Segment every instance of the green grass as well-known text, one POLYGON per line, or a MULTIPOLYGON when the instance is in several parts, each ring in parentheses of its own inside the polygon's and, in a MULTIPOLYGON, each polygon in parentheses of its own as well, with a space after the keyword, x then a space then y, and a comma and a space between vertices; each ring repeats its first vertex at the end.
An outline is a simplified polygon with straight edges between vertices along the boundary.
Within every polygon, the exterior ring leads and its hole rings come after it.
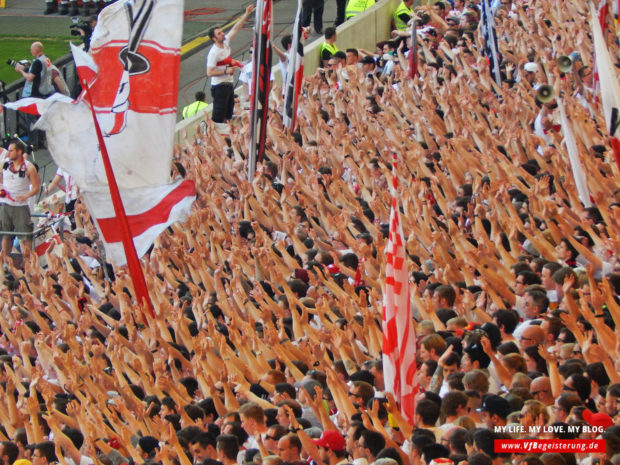
MULTIPOLYGON (((0 79, 9 84, 21 78, 21 75, 8 65, 6 63, 9 58, 19 61, 23 59, 33 60, 30 54, 30 46, 34 41, 38 40, 42 42, 44 47, 44 53, 53 61, 69 53, 69 44, 71 37, 57 38, 25 37, 6 37, 0 36, 0 79)), ((74 44, 80 41, 73 38, 74 44)))

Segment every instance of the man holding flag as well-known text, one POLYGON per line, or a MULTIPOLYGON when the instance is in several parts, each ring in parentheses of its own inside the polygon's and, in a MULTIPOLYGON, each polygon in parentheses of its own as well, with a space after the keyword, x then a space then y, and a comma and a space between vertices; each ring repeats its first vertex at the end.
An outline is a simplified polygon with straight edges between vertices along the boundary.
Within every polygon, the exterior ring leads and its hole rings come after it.
POLYGON ((212 120, 217 123, 224 123, 232 118, 234 109, 234 94, 233 83, 234 67, 242 68, 242 64, 231 57, 230 41, 234 38, 243 26, 249 15, 254 9, 254 5, 251 4, 246 7, 245 13, 226 35, 220 27, 214 27, 208 31, 209 38, 213 41, 213 45, 209 51, 206 61, 206 70, 207 76, 211 78, 211 91, 213 99, 212 120))

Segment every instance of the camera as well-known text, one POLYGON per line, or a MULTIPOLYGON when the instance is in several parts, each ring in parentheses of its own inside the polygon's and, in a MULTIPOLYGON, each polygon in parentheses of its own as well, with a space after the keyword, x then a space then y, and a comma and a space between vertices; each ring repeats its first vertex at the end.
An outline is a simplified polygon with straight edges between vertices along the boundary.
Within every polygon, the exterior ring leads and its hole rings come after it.
POLYGON ((19 61, 9 58, 6 62, 6 64, 14 68, 18 65, 22 65, 25 69, 29 69, 31 63, 27 60, 19 60, 19 61))
POLYGON ((80 30, 84 33, 84 36, 90 36, 92 33, 92 29, 90 23, 87 18, 72 18, 73 24, 69 25, 71 36, 77 36, 81 35, 80 30))
POLYGON ((6 64, 13 68, 14 68, 18 65, 22 65, 25 69, 30 69, 30 65, 31 65, 30 61, 26 60, 19 60, 19 61, 11 59, 10 57, 7 61, 6 59, 6 64))
POLYGON ((96 23, 96 17, 88 17, 84 18, 72 18, 73 24, 69 25, 70 31, 71 36, 81 36, 84 43, 84 51, 88 51, 90 44, 90 38, 92 34, 93 30, 92 24, 94 19, 96 23))

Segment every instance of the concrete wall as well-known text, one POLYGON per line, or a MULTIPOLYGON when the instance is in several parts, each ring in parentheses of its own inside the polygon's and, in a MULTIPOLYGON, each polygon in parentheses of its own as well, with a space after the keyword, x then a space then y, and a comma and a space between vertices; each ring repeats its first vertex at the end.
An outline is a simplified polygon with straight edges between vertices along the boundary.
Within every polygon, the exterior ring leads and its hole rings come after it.
MULTIPOLYGON (((359 48, 374 52, 376 43, 390 38, 392 14, 401 0, 380 0, 374 6, 344 23, 338 27, 336 44, 339 50, 343 51, 349 48, 359 48)), ((188 140, 193 140, 201 121, 205 120, 203 111, 189 119, 181 121, 176 125, 175 142, 180 143, 185 140, 183 134, 186 130, 188 140)), ((304 75, 313 75, 319 64, 319 55, 318 50, 324 38, 319 38, 314 41, 305 45, 304 52, 304 75)), ((271 69, 276 82, 281 83, 280 66, 276 65, 271 69)), ((205 109, 208 116, 211 110, 211 104, 205 109)))
MULTIPOLYGON (((336 44, 339 50, 345 51, 348 48, 359 48, 367 50, 374 53, 376 43, 390 38, 391 30, 391 22, 392 14, 400 2, 400 0, 381 0, 367 10, 347 21, 338 27, 336 44)), ((318 49, 324 38, 320 38, 307 45, 304 50, 304 75, 312 75, 319 66, 319 56, 318 49)))

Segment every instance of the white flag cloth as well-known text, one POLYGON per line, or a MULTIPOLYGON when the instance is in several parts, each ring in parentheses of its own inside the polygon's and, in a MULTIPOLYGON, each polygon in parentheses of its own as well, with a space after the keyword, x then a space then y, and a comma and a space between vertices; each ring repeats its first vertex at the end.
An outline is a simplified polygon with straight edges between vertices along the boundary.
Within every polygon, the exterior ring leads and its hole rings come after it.
POLYGON ((413 424, 414 407, 414 399, 416 388, 413 384, 414 375, 416 370, 416 340, 414 328, 411 321, 409 281, 406 252, 402 227, 399 216, 398 205, 396 197, 396 177, 393 173, 393 182, 394 190, 390 215, 390 225, 388 242, 386 253, 385 285, 383 300, 383 368, 386 392, 393 393, 405 418, 413 424))
MULTIPOLYGON (((74 47, 73 51, 80 80, 89 84, 90 93, 128 218, 131 232, 139 257, 145 253, 159 233, 173 222, 183 220, 188 212, 195 197, 195 189, 192 181, 170 183, 170 174, 177 100, 183 9, 183 0, 120 0, 101 11, 91 42, 91 56, 74 47)), ((81 191, 106 247, 106 256, 118 266, 126 263, 120 232, 110 198, 109 188, 90 109, 83 93, 76 103, 56 102, 45 109, 36 127, 47 131, 48 147, 56 163, 71 175, 81 191)))
POLYGON ((575 184, 581 201, 585 207, 590 207, 591 205, 586 176, 583 170, 576 141, 573 133, 571 124, 567 117, 564 106, 564 102, 560 99, 557 99, 560 113, 561 124, 567 151, 575 184))
POLYGON ((610 137, 618 138, 618 127, 620 124, 620 86, 618 82, 618 75, 613 64, 604 38, 602 32, 595 8, 591 4, 591 28, 592 26, 596 64, 600 86, 601 96, 606 125, 608 129, 610 137))
POLYGON ((14 102, 8 102, 2 105, 6 108, 34 115, 41 115, 52 105, 57 102, 71 103, 73 100, 69 97, 59 93, 55 93, 46 99, 31 97, 24 98, 14 102))

